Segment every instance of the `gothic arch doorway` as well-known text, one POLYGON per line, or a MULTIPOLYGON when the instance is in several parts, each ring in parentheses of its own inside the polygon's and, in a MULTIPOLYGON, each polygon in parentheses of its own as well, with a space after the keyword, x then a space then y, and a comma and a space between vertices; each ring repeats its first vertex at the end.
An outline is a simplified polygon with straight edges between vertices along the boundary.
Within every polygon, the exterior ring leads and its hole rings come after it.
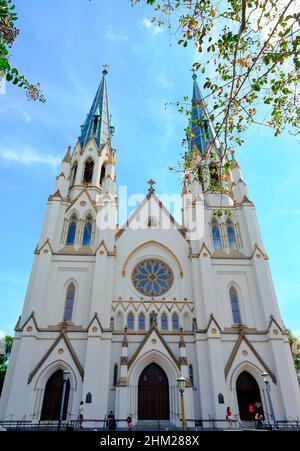
MULTIPOLYGON (((58 370, 50 376, 45 387, 42 409, 41 414, 41 420, 59 420, 60 398, 62 392, 63 382, 63 370, 58 370)), ((67 410, 69 398, 70 386, 70 381, 68 380, 66 384, 66 388, 64 405, 63 412, 63 420, 65 420, 67 415, 67 410)))
POLYGON ((139 379, 138 388, 138 420, 166 420, 170 418, 169 405, 169 385, 167 376, 160 366, 154 363, 150 363, 142 372, 139 379))
POLYGON ((259 387, 254 377, 246 371, 243 371, 238 377, 236 383, 236 389, 240 416, 241 420, 249 421, 254 420, 255 413, 258 411, 262 411, 262 405, 260 391, 259 387), (253 412, 251 411, 253 407, 253 412))

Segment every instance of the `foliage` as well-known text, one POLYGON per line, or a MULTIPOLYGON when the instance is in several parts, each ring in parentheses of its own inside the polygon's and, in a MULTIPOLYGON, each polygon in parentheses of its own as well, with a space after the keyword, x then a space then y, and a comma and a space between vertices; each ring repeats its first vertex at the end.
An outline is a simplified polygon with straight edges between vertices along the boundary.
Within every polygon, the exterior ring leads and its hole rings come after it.
POLYGON ((5 338, 3 339, 5 343, 5 354, 0 354, 0 375, 5 375, 7 369, 9 357, 11 352, 13 340, 13 337, 9 336, 5 336, 5 338))
MULTIPOLYGON (((291 347, 293 343, 298 342, 299 344, 299 340, 294 336, 290 330, 287 330, 288 336, 288 340, 290 344, 291 347)), ((300 354, 297 355, 299 356, 294 356, 294 361, 295 367, 297 372, 300 372, 300 354)), ((300 344, 299 345, 300 347, 300 344)))
MULTIPOLYGON (((238 147, 243 144, 243 133, 251 126, 257 124, 272 128, 276 137, 285 130, 298 135, 300 131, 300 112, 299 89, 300 67, 300 39, 299 30, 300 24, 299 3, 293 0, 146 0, 147 5, 154 6, 154 16, 151 21, 169 30, 170 39, 175 38, 179 45, 184 47, 193 46, 197 51, 198 57, 193 66, 194 71, 201 73, 202 84, 205 106, 208 110, 209 119, 215 123, 216 136, 222 144, 222 161, 228 161, 238 147)), ((179 110, 188 114, 192 108, 184 100, 180 104, 179 110)), ((188 141, 192 136, 191 126, 186 129, 188 141)), ((133 5, 142 0, 132 0, 133 5)))
POLYGON ((43 103, 45 102, 45 98, 41 92, 39 83, 35 84, 30 83, 15 67, 11 67, 10 62, 9 48, 12 48, 19 31, 14 24, 17 19, 17 15, 15 11, 15 6, 12 2, 12 0, 0 0, 0 78, 5 77, 8 82, 10 82, 19 87, 25 89, 28 100, 38 100, 43 103))

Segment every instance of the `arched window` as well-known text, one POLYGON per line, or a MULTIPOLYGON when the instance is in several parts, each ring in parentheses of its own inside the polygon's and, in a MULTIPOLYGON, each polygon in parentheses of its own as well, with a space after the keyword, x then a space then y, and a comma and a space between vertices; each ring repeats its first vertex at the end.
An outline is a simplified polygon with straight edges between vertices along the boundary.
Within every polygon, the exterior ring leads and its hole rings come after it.
POLYGON ((232 313, 233 317, 233 321, 235 324, 239 324, 241 323, 241 319, 239 307, 238 298, 236 289, 232 286, 230 289, 230 297, 232 313))
POLYGON ((74 185, 76 177, 78 165, 77 162, 75 162, 72 168, 71 173, 71 188, 74 185))
POLYGON ((117 385, 118 377, 118 365, 116 364, 114 365, 113 380, 113 386, 115 387, 117 385))
POLYGON ((144 313, 141 312, 139 315, 138 320, 138 329, 141 330, 145 330, 145 317, 144 313))
POLYGON ((212 222, 212 232, 213 244, 215 249, 221 249, 222 247, 222 246, 219 227, 217 222, 216 219, 213 219, 212 222))
POLYGON ((134 316, 132 312, 131 311, 128 315, 127 320, 127 327, 129 330, 133 330, 134 328, 134 316))
POLYGON ((85 222, 83 236, 82 245, 86 246, 90 245, 91 241, 92 231, 92 217, 89 215, 88 215, 85 222))
POLYGON ((73 308, 75 295, 75 286, 72 282, 68 287, 67 289, 65 305, 64 316, 64 321, 71 321, 72 317, 73 308))
POLYGON ((179 319, 177 313, 173 313, 172 318, 172 329, 175 330, 179 330, 179 319))
POLYGON ((104 178, 105 180, 106 166, 103 164, 101 168, 100 182, 100 186, 104 185, 103 184, 104 178))
POLYGON ((193 367, 190 363, 189 368, 189 378, 192 386, 194 386, 194 378, 193 371, 193 367))
POLYGON ((161 329, 164 330, 168 330, 168 318, 166 313, 164 312, 161 317, 161 329))
POLYGON ((90 183, 92 182, 92 178, 93 174, 94 163, 92 159, 88 159, 85 164, 83 179, 83 182, 86 183, 90 183))
POLYGON ((76 233, 77 219, 76 215, 73 215, 70 220, 69 223, 67 238, 66 243, 68 245, 74 245, 76 233))
POLYGON ((236 236, 233 222, 229 219, 227 219, 226 224, 227 230, 227 234, 229 246, 230 249, 236 249, 237 247, 236 236))
POLYGON ((149 217, 147 220, 147 225, 149 228, 153 228, 157 227, 157 223, 155 219, 153 217, 149 217))

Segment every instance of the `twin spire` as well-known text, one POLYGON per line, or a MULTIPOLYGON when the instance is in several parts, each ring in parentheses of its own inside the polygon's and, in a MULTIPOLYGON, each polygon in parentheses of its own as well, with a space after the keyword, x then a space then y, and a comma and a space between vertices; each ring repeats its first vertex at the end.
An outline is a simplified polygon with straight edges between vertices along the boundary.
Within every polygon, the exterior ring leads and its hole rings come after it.
POLYGON ((114 129, 110 124, 110 120, 108 104, 107 86, 106 79, 108 65, 104 65, 103 75, 90 110, 83 125, 81 127, 81 134, 79 138, 80 144, 82 149, 86 145, 89 139, 93 136, 96 141, 100 151, 106 143, 111 141, 114 129))
MULTIPOLYGON (((115 129, 111 125, 108 104, 108 99, 106 78, 108 65, 104 65, 103 75, 90 110, 84 123, 81 128, 81 134, 79 138, 81 147, 82 148, 86 145, 89 139, 93 136, 96 141, 100 151, 108 141, 110 142, 115 129)), ((210 120, 206 105, 199 88, 197 81, 197 76, 194 71, 192 78, 193 80, 192 107, 190 125, 192 136, 189 140, 189 145, 190 149, 197 148, 202 155, 206 152, 208 145, 213 142, 217 151, 220 147, 220 144, 216 138, 216 133, 210 120)))
POLYGON ((209 115, 207 110, 205 101, 203 98, 197 82, 197 75, 193 70, 193 84, 192 103, 192 107, 190 125, 192 136, 189 141, 189 146, 191 151, 196 145, 196 147, 202 155, 205 153, 209 144, 214 144, 216 150, 218 151, 220 147, 220 144, 218 140, 212 123, 209 118, 209 115))

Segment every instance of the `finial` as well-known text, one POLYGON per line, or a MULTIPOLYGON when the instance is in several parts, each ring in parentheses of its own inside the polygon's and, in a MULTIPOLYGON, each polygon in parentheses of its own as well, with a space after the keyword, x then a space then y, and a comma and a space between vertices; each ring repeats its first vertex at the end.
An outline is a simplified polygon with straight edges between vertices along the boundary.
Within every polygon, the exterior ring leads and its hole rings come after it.
POLYGON ((151 179, 147 182, 150 186, 148 190, 150 194, 151 192, 151 194, 155 192, 155 188, 154 190, 153 186, 156 182, 152 179, 151 179))
POLYGON ((127 331, 127 327, 125 325, 124 330, 124 335, 122 345, 122 347, 128 347, 127 331))
POLYGON ((109 65, 108 64, 104 64, 103 67, 104 68, 102 72, 104 76, 105 75, 109 72, 108 71, 109 65))
POLYGON ((180 335, 179 348, 184 347, 185 347, 185 343, 183 335, 183 329, 184 328, 180 327, 180 335))
POLYGON ((197 78, 196 70, 193 68, 192 67, 191 72, 194 74, 192 76, 193 80, 196 80, 197 78))

